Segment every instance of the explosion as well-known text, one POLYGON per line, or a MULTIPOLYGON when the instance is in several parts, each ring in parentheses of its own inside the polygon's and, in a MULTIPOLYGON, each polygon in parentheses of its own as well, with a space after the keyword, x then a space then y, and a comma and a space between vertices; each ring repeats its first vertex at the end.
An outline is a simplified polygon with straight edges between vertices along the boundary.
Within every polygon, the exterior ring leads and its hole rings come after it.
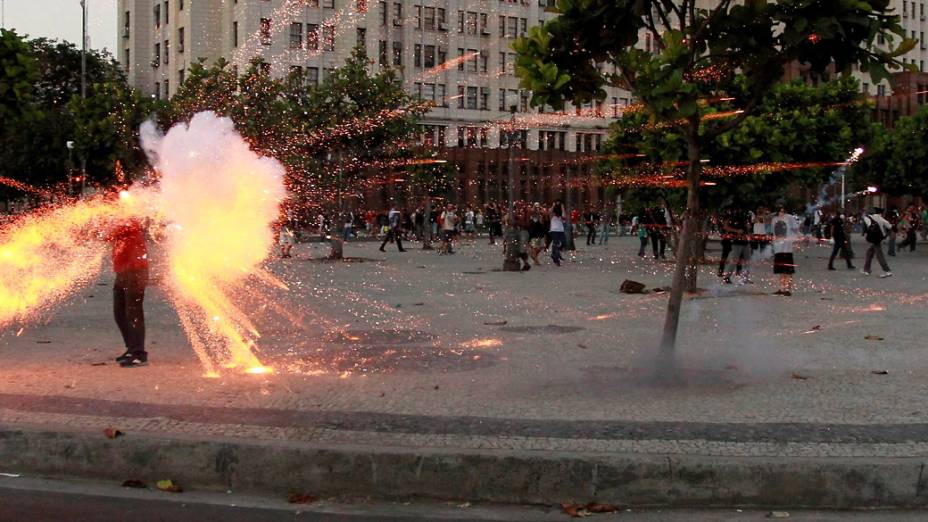
POLYGON ((282 285, 260 267, 274 242, 270 225, 278 218, 280 200, 284 198, 284 167, 275 159, 257 156, 235 130, 232 120, 206 112, 195 115, 189 123, 176 125, 163 137, 152 131, 153 127, 142 128, 143 145, 161 176, 157 207, 166 224, 166 244, 169 272, 166 282, 181 321, 195 351, 210 374, 215 374, 217 364, 226 367, 244 367, 254 374, 266 371, 252 351, 259 334, 247 316, 235 303, 237 294, 245 291, 250 280, 282 285))
POLYGON ((226 368, 239 367, 252 374, 269 373, 252 352, 259 334, 245 312, 234 303, 255 284, 286 287, 261 267, 273 244, 272 223, 278 218, 279 205, 284 196, 284 168, 277 160, 256 155, 238 133, 231 120, 208 112, 196 114, 188 124, 179 124, 162 136, 150 122, 141 129, 143 146, 160 177, 159 186, 122 190, 117 198, 102 195, 31 214, 0 229, 0 328, 34 319, 98 277, 107 253, 107 234, 117 224, 133 218, 164 225, 165 264, 169 270, 163 281, 191 343, 209 375, 215 375, 217 366, 226 368))

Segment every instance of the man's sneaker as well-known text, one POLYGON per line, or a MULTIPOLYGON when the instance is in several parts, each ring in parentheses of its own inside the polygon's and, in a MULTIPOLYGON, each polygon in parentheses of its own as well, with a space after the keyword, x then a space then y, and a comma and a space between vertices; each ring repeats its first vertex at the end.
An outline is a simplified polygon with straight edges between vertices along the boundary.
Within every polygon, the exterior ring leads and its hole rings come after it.
POLYGON ((128 360, 132 358, 132 353, 128 351, 126 351, 126 352, 116 358, 115 361, 120 364, 123 362, 128 360))
POLYGON ((893 275, 892 272, 886 271, 888 272, 885 272, 878 277, 882 278, 885 278, 890 277, 893 275))
POLYGON ((126 368, 147 366, 147 353, 138 353, 136 354, 130 354, 130 357, 124 361, 120 362, 120 366, 126 368))
POLYGON ((871 275, 869 271, 865 270, 861 270, 861 274, 862 274, 866 276, 870 276, 871 275))

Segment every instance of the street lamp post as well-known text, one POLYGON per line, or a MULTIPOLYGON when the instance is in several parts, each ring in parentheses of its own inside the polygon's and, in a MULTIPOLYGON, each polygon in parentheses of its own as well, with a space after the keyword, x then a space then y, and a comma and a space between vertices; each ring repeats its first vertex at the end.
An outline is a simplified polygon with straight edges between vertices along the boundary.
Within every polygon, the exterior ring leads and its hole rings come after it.
POLYGON ((514 208, 514 174, 516 163, 514 152, 516 142, 516 138, 519 134, 515 128, 515 115, 517 107, 514 104, 511 108, 511 114, 509 134, 508 169, 508 191, 507 228, 504 241, 506 254, 504 260, 503 271, 521 271, 521 264, 519 260, 519 231, 515 223, 514 208))
MULTIPOLYGON (((81 58, 81 99, 85 101, 86 97, 87 72, 86 61, 87 33, 87 11, 86 0, 80 0, 82 12, 82 35, 81 58)), ((80 194, 83 195, 86 177, 86 153, 81 151, 81 173, 80 194)))

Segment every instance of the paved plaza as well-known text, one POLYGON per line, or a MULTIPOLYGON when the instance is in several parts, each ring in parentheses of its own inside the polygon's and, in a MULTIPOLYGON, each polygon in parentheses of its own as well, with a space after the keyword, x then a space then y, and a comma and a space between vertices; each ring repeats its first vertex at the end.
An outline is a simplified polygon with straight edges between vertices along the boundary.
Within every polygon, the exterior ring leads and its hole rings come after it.
MULTIPOLYGON (((928 325, 928 257, 923 250, 890 258, 895 278, 868 278, 856 271, 826 271, 829 247, 810 245, 798 251, 797 289, 791 299, 770 295, 777 287, 768 261, 755 267, 755 285, 721 286, 706 265, 699 285, 707 291, 685 303, 678 349, 684 382, 665 388, 651 384, 648 378, 664 315, 667 293, 621 294, 617 288, 625 278, 640 280, 651 289, 669 285, 672 262, 638 258, 636 239, 613 237, 606 247, 579 247, 562 269, 547 262, 524 273, 500 272, 502 247, 465 241, 451 257, 423 251, 411 243, 407 253, 380 253, 373 241, 348 244, 349 262, 325 262, 325 245, 299 244, 293 259, 272 261, 269 266, 291 289, 272 293, 280 309, 244 299, 262 334, 259 357, 276 371, 268 376, 247 375, 231 370, 209 380, 196 358, 162 292, 152 286, 147 299, 148 346, 152 364, 142 369, 121 369, 111 359, 121 352, 119 334, 111 318, 110 273, 23 331, 4 331, 0 345, 0 424, 94 429, 106 426, 153 434, 419 447, 580 451, 669 454, 799 456, 928 456, 928 409, 925 405, 928 325)), ((159 273, 155 249, 154 280, 159 273)))

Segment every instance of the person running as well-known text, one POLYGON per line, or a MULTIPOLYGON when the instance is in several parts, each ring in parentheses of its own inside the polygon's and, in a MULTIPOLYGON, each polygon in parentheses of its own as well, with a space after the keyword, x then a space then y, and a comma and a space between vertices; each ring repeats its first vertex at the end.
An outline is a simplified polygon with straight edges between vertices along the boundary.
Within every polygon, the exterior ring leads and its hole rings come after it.
POLYGON ((864 215, 863 219, 864 227, 864 235, 869 246, 866 254, 864 267, 861 273, 868 277, 871 273, 871 267, 874 256, 876 257, 884 273, 879 277, 890 277, 893 275, 887 263, 882 250, 882 242, 891 234, 892 226, 889 221, 880 215, 883 209, 875 208, 873 213, 864 215))
POLYGON ((124 341, 126 351, 115 360, 124 368, 145 366, 148 362, 148 354, 145 349, 144 295, 149 275, 148 256, 143 225, 138 219, 132 218, 116 225, 110 232, 107 238, 112 244, 112 262, 115 279, 113 290, 114 317, 124 341))
POLYGON ((845 224, 844 219, 841 213, 836 213, 829 223, 829 232, 834 242, 833 249, 829 259, 828 270, 835 270, 834 261, 839 252, 845 260, 847 265, 847 269, 851 270, 855 268, 851 260, 851 255, 848 246, 849 239, 845 233, 845 224))
POLYGON ((392 241, 395 241, 399 252, 406 252, 402 245, 402 214, 396 209, 395 205, 391 207, 387 217, 389 230, 388 230, 386 236, 379 249, 381 252, 385 252, 385 246, 392 241))
POLYGON ((562 259, 561 250, 564 246, 566 241, 564 216, 563 207, 560 200, 556 200, 550 210, 550 219, 549 232, 552 241, 551 246, 551 257, 556 266, 560 267, 562 259))
POLYGON ((773 294, 777 295, 788 296, 792 295, 793 278, 795 273, 796 266, 793 253, 794 242, 799 232, 799 225, 797 221, 792 215, 786 214, 785 208, 781 206, 777 214, 773 218, 771 223, 773 232, 773 250, 774 254, 773 273, 779 276, 779 289, 773 294))

